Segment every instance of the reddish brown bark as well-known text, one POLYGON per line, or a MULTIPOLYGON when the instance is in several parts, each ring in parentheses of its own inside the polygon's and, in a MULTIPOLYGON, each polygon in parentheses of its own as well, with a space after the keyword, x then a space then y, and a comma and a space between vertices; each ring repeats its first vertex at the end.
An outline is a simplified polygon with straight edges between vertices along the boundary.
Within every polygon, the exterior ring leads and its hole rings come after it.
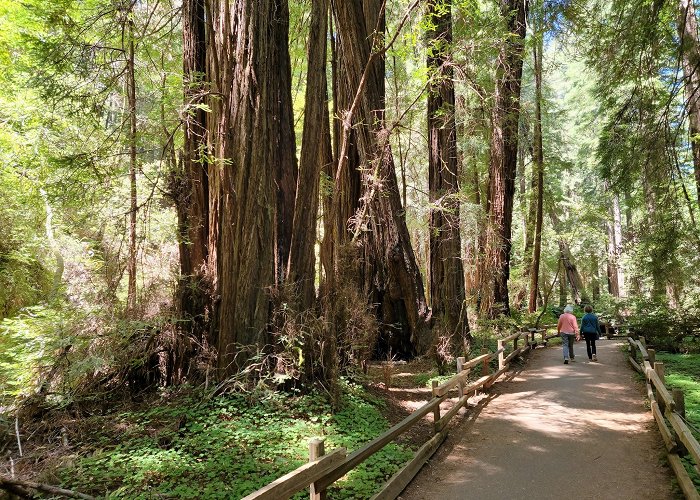
POLYGON ((280 53, 283 36, 278 30, 288 30, 288 7, 285 0, 211 0, 211 7, 214 47, 210 60, 212 80, 220 99, 212 108, 211 120, 216 120, 209 128, 214 157, 214 172, 219 183, 219 197, 210 198, 220 211, 219 254, 217 264, 219 304, 218 366, 223 374, 234 372, 243 363, 251 346, 263 344, 268 323, 270 306, 269 287, 275 285, 275 250, 279 248, 276 229, 276 218, 279 198, 275 183, 279 178, 279 160, 293 156, 293 143, 287 141, 286 104, 279 101, 288 94, 278 88, 280 81, 286 81, 285 55, 280 53))
POLYGON ((492 290, 487 290, 493 299, 488 308, 490 316, 496 316, 501 313, 509 314, 508 280, 510 273, 510 266, 513 205, 517 164, 518 128, 523 60, 523 51, 526 27, 527 0, 501 0, 500 4, 502 16, 506 20, 509 36, 503 43, 498 62, 496 92, 492 120, 493 129, 490 150, 489 184, 487 200, 487 210, 489 225, 487 250, 488 256, 485 265, 493 269, 492 290))
MULTIPOLYGON (((343 207, 342 197, 347 190, 346 186, 338 182, 352 166, 347 162, 353 155, 352 143, 357 147, 357 156, 361 165, 361 203, 353 221, 353 239, 359 248, 358 274, 363 280, 362 288, 376 311, 382 327, 381 348, 399 355, 410 356, 417 352, 426 352, 431 343, 426 333, 426 320, 429 316, 421 277, 414 255, 404 217, 388 135, 382 120, 384 78, 382 53, 375 51, 371 57, 371 39, 366 24, 362 0, 349 0, 333 4, 333 9, 336 20, 340 50, 336 52, 341 75, 339 83, 345 96, 351 97, 355 105, 338 111, 343 119, 332 214, 336 227, 346 224, 345 220, 338 218, 343 207), (351 128, 354 134, 354 143, 348 140, 351 128)), ((366 6, 376 5, 376 1, 368 1, 366 6)))
POLYGON ((455 96, 450 53, 452 34, 451 0, 430 0, 427 6, 428 25, 433 27, 428 33, 428 53, 427 64, 430 80, 428 91, 429 194, 431 206, 429 232, 429 272, 430 294, 433 318, 441 322, 443 328, 451 335, 453 347, 464 347, 471 341, 466 313, 464 272, 461 257, 459 184, 455 115, 455 96))
POLYGON ((302 310, 308 309, 313 305, 315 294, 315 260, 316 220, 318 211, 320 175, 324 166, 324 137, 327 137, 328 123, 326 64, 326 41, 329 0, 313 0, 309 33, 307 83, 305 98, 305 112, 299 177, 297 188, 292 239, 289 261, 288 281, 295 285, 299 299, 299 305, 302 310))

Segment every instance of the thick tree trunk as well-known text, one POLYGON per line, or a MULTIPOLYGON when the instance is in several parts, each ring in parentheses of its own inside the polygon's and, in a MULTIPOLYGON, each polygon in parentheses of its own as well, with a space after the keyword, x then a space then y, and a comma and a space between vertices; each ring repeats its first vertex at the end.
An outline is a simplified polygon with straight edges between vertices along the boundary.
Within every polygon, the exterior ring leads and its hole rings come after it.
POLYGON ((489 184, 487 206, 489 225, 487 244, 488 257, 485 262, 493 271, 491 282, 493 287, 491 293, 492 301, 489 305, 489 315, 494 317, 501 313, 510 315, 508 288, 510 265, 513 204, 517 163, 518 133, 524 42, 526 31, 527 0, 501 0, 501 12, 507 23, 510 38, 503 43, 498 61, 495 103, 492 117, 493 127, 490 150, 489 184))
POLYGON ((297 187, 288 275, 288 281, 295 285, 301 310, 309 309, 313 305, 315 294, 315 262, 316 220, 318 212, 320 175, 324 166, 323 144, 324 132, 328 130, 326 63, 326 48, 327 22, 330 0, 313 0, 309 33, 307 83, 305 98, 305 111, 299 177, 297 187))
POLYGON ((528 310, 532 314, 537 308, 537 295, 538 291, 543 219, 544 171, 544 166, 542 132, 542 55, 543 49, 542 38, 538 37, 538 43, 534 46, 535 100, 535 123, 534 134, 533 177, 536 181, 535 197, 536 203, 534 234, 534 245, 530 270, 530 292, 528 310))
POLYGON ((214 205, 218 204, 220 229, 217 267, 219 303, 218 367, 224 375, 233 372, 245 363, 249 350, 264 343, 270 309, 270 299, 267 289, 276 283, 275 252, 280 250, 276 227, 279 193, 275 182, 280 180, 280 162, 293 156, 294 143, 289 141, 285 111, 287 104, 279 102, 288 94, 285 89, 279 90, 280 82, 286 82, 288 55, 280 54, 282 31, 288 30, 288 8, 286 0, 211 0, 214 48, 209 59, 215 90, 221 97, 218 104, 212 107, 212 119, 216 121, 209 127, 219 190, 218 196, 210 197, 214 205))
POLYGON ((698 200, 700 204, 700 43, 698 39, 698 26, 694 4, 692 0, 678 0, 678 31, 681 44, 680 48, 683 68, 686 103, 686 108, 688 115, 690 141, 693 157, 694 171, 698 200))
MULTIPOLYGON (((567 280, 565 271, 561 271, 558 276, 559 288, 559 307, 564 308, 567 303, 567 291, 566 282, 567 280)), ((560 267, 562 267, 561 262, 561 256, 560 259, 560 267)))
POLYGON ((429 268, 430 294, 433 318, 441 322, 445 331, 450 337, 453 348, 461 350, 471 342, 466 314, 464 273, 461 256, 460 215, 457 151, 455 116, 455 98, 452 68, 450 58, 452 31, 451 0, 431 0, 427 7, 428 25, 435 27, 428 32, 428 52, 427 65, 430 81, 428 92, 429 192, 431 206, 429 232, 429 268))
MULTIPOLYGON (((366 25, 363 4, 360 0, 349 0, 333 4, 340 45, 338 65, 343 75, 339 83, 345 88, 342 93, 353 98, 352 107, 339 110, 343 119, 332 214, 337 226, 345 224, 345 220, 338 220, 343 204, 342 197, 346 187, 338 182, 351 166, 347 160, 352 157, 350 130, 354 132, 357 156, 361 163, 361 204, 352 221, 353 239, 361 252, 358 275, 363 277, 363 288, 371 304, 375 305, 382 328, 382 348, 404 357, 426 352, 431 343, 426 328, 426 321, 429 316, 421 276, 416 262, 404 216, 388 134, 382 119, 384 78, 382 51, 371 52, 370 38, 366 25)), ((371 0, 367 6, 376 4, 371 0)))

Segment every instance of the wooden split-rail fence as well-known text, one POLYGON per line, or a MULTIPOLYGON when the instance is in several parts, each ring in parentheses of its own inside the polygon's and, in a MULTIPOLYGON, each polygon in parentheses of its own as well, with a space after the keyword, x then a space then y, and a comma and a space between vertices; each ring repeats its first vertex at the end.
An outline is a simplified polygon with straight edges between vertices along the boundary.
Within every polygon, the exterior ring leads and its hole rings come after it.
POLYGON ((641 336, 637 339, 628 336, 628 341, 630 352, 629 360, 632 366, 646 378, 647 396, 650 401, 652 412, 666 446, 669 462, 675 474, 686 499, 700 500, 700 495, 682 462, 680 457, 688 454, 694 459, 696 470, 700 464, 700 445, 685 421, 685 410, 684 395, 681 390, 675 389, 669 391, 665 385, 665 371, 664 364, 656 361, 655 349, 647 348, 645 337, 641 336))
POLYGON ((494 353, 482 348, 481 355, 470 360, 463 358, 457 359, 457 374, 442 384, 432 381, 431 400, 381 435, 350 454, 343 447, 326 454, 323 439, 312 439, 309 444, 309 462, 260 489, 246 496, 243 500, 277 500, 286 499, 308 487, 311 500, 325 500, 326 489, 339 479, 404 433, 429 414, 433 413, 433 436, 416 452, 415 456, 385 483, 373 499, 395 499, 415 476, 428 459, 436 452, 447 436, 449 422, 467 402, 469 397, 481 389, 492 386, 508 369, 510 362, 536 346, 535 334, 544 330, 528 329, 497 340, 497 348, 494 353), (440 405, 456 391, 457 402, 443 415, 440 405), (498 369, 491 373, 490 362, 498 358, 498 369), (470 381, 470 375, 473 370, 480 370, 479 378, 470 381))

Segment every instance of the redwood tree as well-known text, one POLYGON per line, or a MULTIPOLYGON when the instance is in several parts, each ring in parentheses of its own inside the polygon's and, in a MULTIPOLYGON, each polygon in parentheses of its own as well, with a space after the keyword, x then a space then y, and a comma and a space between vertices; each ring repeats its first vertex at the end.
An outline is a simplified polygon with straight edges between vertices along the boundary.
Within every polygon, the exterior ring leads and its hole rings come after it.
POLYGON ((534 242, 530 272, 530 285, 528 307, 530 313, 536 312, 538 295, 543 219, 544 175, 544 164, 542 122, 542 67, 543 43, 541 33, 533 47, 535 82, 535 121, 533 153, 533 183, 536 187, 533 194, 536 201, 534 236, 534 242))
POLYGON ((520 98, 523 62, 523 52, 526 29, 527 0, 500 0, 501 13, 507 24, 507 37, 502 44, 497 65, 497 79, 492 120, 492 133, 490 149, 489 183, 487 201, 487 211, 489 223, 487 251, 488 255, 483 265, 493 269, 492 290, 487 288, 486 292, 491 294, 492 301, 489 305, 489 312, 492 317, 502 313, 509 314, 508 282, 510 271, 512 220, 518 145, 518 126, 520 111, 520 98))
POLYGON ((264 343, 270 308, 268 288, 276 283, 275 252, 280 250, 276 222, 280 220, 277 214, 285 212, 276 184, 281 178, 279 163, 294 156, 293 134, 289 134, 287 116, 291 116, 290 93, 279 87, 288 81, 288 48, 279 41, 286 37, 282 32, 288 29, 289 12, 286 0, 211 0, 211 38, 214 48, 209 57, 213 88, 217 98, 212 100, 212 124, 208 127, 214 155, 213 175, 218 183, 218 194, 209 197, 220 211, 219 250, 217 268, 219 304, 218 322, 218 365, 223 374, 235 371, 245 359, 249 346, 264 343), (243 357, 236 357, 242 349, 243 357))
POLYGON ((431 205, 429 232, 429 270, 430 294, 433 318, 439 320, 450 335, 454 346, 464 345, 469 342, 469 328, 466 316, 464 272, 461 257, 459 186, 458 181, 459 177, 455 117, 455 97, 451 56, 452 30, 451 0, 430 0, 427 7, 428 43, 427 67, 430 79, 427 104, 428 112, 429 172, 429 197, 431 205))
POLYGON ((681 45, 681 53, 686 101, 686 106, 688 117, 690 140, 692 150, 694 169, 698 198, 700 203, 700 64, 700 43, 698 37, 698 26, 694 4, 692 0, 678 0, 678 29, 681 45))
POLYGON ((313 305, 315 289, 315 259, 316 219, 318 211, 320 174, 328 157, 323 153, 330 149, 328 129, 329 121, 327 102, 326 51, 327 22, 330 0, 313 0, 311 14, 309 32, 307 82, 305 98, 305 108, 301 154, 299 174, 294 211, 294 219, 289 260, 288 279, 295 286, 299 299, 299 305, 302 310, 308 309, 313 305))
MULTIPOLYGON (((382 326, 382 347, 402 356, 426 352, 430 345, 426 321, 429 317, 422 280, 412 247, 404 216, 388 134, 383 122, 384 84, 383 44, 377 44, 382 38, 381 33, 373 33, 374 27, 368 27, 365 12, 375 12, 383 4, 376 0, 348 0, 332 4, 336 21, 339 48, 335 52, 340 79, 338 84, 348 106, 339 109, 338 114, 341 119, 333 202, 330 215, 337 230, 343 232, 347 222, 342 213, 348 207, 343 203, 350 187, 341 183, 344 178, 352 178, 357 174, 349 172, 356 158, 362 167, 359 173, 361 182, 359 207, 352 220, 352 241, 358 254, 357 267, 362 289, 375 309, 382 326)), ((383 24, 381 17, 367 15, 367 19, 377 19, 376 25, 381 31, 383 24)))

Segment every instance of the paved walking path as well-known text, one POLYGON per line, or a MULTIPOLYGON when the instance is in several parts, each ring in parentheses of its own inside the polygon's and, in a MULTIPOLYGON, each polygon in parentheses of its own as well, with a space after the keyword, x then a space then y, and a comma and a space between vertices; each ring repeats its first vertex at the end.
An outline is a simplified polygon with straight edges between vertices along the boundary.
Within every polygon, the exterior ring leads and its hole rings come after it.
POLYGON ((598 349, 599 363, 588 362, 583 341, 576 344, 576 362, 564 366, 560 347, 541 348, 532 353, 523 370, 510 380, 496 384, 486 405, 470 412, 459 426, 451 428, 447 442, 401 495, 402 500, 437 499, 570 499, 661 500, 673 498, 671 474, 664 464, 665 449, 650 412, 645 406, 644 394, 617 341, 600 341, 598 349))

